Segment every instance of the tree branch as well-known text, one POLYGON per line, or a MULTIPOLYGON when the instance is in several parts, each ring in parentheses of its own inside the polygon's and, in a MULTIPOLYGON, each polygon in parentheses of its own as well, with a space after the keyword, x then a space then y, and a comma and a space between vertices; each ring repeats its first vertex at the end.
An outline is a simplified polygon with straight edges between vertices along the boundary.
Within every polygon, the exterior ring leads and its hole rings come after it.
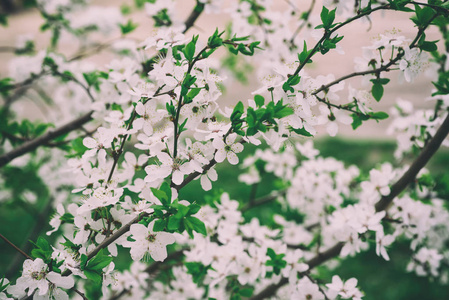
POLYGON ((181 189, 196 178, 198 176, 205 173, 217 163, 214 158, 209 163, 203 167, 203 172, 195 172, 188 175, 180 185, 174 185, 173 183, 172 187, 173 187, 178 191, 181 189))
POLYGON ((12 247, 21 254, 28 259, 32 259, 31 257, 15 245, 11 242, 5 237, 1 234, 0 233, 0 238, 1 238, 12 247))
POLYGON ((183 32, 184 33, 186 33, 194 24, 203 11, 205 5, 202 3, 197 1, 197 3, 194 8, 193 10, 184 23, 185 24, 185 28, 183 32))
POLYGON ((45 134, 20 146, 13 150, 0 156, 0 167, 5 165, 14 159, 24 154, 34 150, 38 147, 46 144, 53 139, 77 129, 92 119, 92 111, 54 130, 50 130, 45 134))

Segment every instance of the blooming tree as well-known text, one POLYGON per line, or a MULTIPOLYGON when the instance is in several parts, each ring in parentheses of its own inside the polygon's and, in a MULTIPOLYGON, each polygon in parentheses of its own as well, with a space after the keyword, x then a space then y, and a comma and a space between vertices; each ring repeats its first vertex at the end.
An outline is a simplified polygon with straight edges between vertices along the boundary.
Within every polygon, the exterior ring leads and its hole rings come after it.
MULTIPOLYGON (((35 237, 33 250, 28 255, 2 235, 2 239, 26 257, 20 272, 0 281, 0 299, 268 299, 363 299, 363 287, 355 277, 342 279, 334 270, 341 258, 372 250, 383 259, 390 260, 389 246, 407 239, 410 250, 408 271, 443 282, 449 275, 449 217, 446 188, 423 167, 442 144, 448 147, 449 117, 449 4, 445 1, 378 0, 310 2, 305 8, 290 0, 283 11, 273 10, 274 0, 197 0, 187 20, 181 23, 176 8, 180 0, 137 0, 134 4, 108 8, 91 5, 82 0, 39 0, 30 2, 40 13, 44 22, 40 30, 50 32, 48 47, 37 52, 31 36, 19 36, 15 47, 0 47, 1 52, 14 52, 17 56, 9 61, 9 76, 0 79, 0 92, 3 99, 0 122, 1 202, 19 197, 27 208, 40 196, 48 199, 46 210, 55 210, 47 236, 35 237), (393 121, 389 130, 397 135, 396 158, 415 157, 409 165, 384 163, 366 173, 355 166, 348 166, 333 158, 322 157, 311 141, 321 126, 333 137, 342 125, 357 129, 364 121, 387 119, 388 113, 371 109, 372 101, 381 101, 391 76, 399 76, 409 85, 427 69, 435 88, 427 100, 434 102, 434 109, 421 110, 400 99, 391 111, 393 121), (338 78, 331 74, 309 75, 309 66, 319 63, 321 54, 343 53, 341 28, 365 24, 382 11, 409 15, 415 26, 412 37, 393 29, 377 36, 354 61, 355 71, 338 78), (214 167, 227 161, 234 166, 239 181, 256 189, 268 177, 277 184, 270 186, 271 192, 262 198, 232 199, 226 191, 213 193, 209 198, 183 198, 182 190, 198 178, 204 191, 212 190, 221 173, 214 167), (230 108, 223 101, 222 92, 232 79, 246 80, 251 67, 260 79, 258 89, 230 108), (188 34, 200 14, 229 14, 232 21, 209 36, 188 34), (16 118, 26 98, 35 95, 46 102, 47 115, 55 122, 46 123, 16 118), (132 13, 143 8, 154 24, 145 40, 129 38, 137 26, 132 13), (44 194, 36 195, 27 182, 13 183, 20 172, 46 186, 44 194), (265 224, 257 209, 270 202, 279 203, 279 210, 270 212, 271 224, 265 224), (107 51, 111 61, 104 66, 90 57, 107 51), (70 56, 59 48, 67 40, 77 52, 70 56), (426 34, 432 27, 440 32, 439 41, 429 40, 426 34), (332 273, 332 281, 322 282, 318 267, 332 273), (120 37, 98 43, 99 34, 106 36, 119 32, 120 37), (115 268, 124 252, 130 259, 125 267, 115 268), (255 145, 258 149, 243 159, 242 150, 255 145), (353 88, 347 80, 360 80, 362 88, 353 88)), ((0 13, 0 21, 7 25, 9 15, 0 13)))

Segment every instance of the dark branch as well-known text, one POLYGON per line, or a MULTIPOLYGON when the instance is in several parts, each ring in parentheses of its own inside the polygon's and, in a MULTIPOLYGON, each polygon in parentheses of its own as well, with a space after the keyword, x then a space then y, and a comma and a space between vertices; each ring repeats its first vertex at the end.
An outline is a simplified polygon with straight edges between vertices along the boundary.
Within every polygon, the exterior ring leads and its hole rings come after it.
POLYGON ((195 7, 185 22, 185 28, 183 32, 184 33, 186 33, 194 24, 204 9, 204 4, 199 2, 198 1, 195 7))
POLYGON ((31 257, 15 245, 11 242, 5 237, 1 234, 0 233, 0 238, 1 238, 12 247, 21 254, 28 259, 32 259, 31 257))
POLYGON ((34 150, 38 147, 46 144, 50 141, 62 135, 70 132, 79 128, 83 125, 88 122, 92 119, 92 111, 54 130, 50 130, 45 134, 37 138, 26 143, 11 151, 0 156, 0 167, 5 165, 14 159, 24 154, 34 150))

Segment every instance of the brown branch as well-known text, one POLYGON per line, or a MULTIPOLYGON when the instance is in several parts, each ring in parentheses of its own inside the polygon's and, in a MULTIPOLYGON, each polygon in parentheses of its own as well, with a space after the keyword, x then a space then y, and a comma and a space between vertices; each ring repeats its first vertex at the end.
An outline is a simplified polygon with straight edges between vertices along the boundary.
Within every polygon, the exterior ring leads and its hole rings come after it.
POLYGON ((198 1, 193 10, 184 23, 185 24, 185 28, 183 32, 184 33, 186 33, 194 24, 204 9, 204 4, 198 1))
POLYGON ((288 190, 281 190, 283 191, 278 191, 274 193, 258 199, 253 201, 253 202, 248 203, 241 208, 241 211, 244 212, 248 211, 250 209, 269 203, 277 198, 285 195, 287 191, 288 190))
MULTIPOLYGON (((87 255, 88 260, 92 259, 100 250, 107 247, 124 234, 129 231, 131 225, 136 223, 142 219, 144 217, 148 216, 150 215, 146 213, 136 217, 128 223, 127 224, 123 226, 112 235, 108 238, 107 238, 102 242, 93 250, 89 253, 87 255)), ((70 270, 66 270, 66 271, 62 273, 62 276, 67 276, 71 274, 72 273, 70 270)))
POLYGON ((31 257, 15 245, 11 242, 4 236, 1 234, 0 233, 0 238, 1 238, 12 247, 21 254, 28 259, 32 259, 31 257))
POLYGON ((181 189, 196 178, 197 177, 202 174, 204 174, 217 163, 214 158, 209 163, 203 167, 203 172, 195 172, 188 175, 180 185, 178 185, 172 184, 172 187, 179 191, 181 189))
POLYGON ((446 137, 449 133, 449 113, 440 127, 436 133, 433 137, 425 147, 420 154, 409 168, 396 183, 392 185, 390 194, 382 197, 380 201, 376 203, 375 207, 377 212, 387 209, 392 200, 403 191, 408 184, 414 180, 416 176, 419 172, 427 163, 430 159, 436 152, 446 137))
POLYGON ((83 89, 84 89, 89 98, 90 98, 91 102, 95 102, 95 100, 91 92, 89 87, 87 87, 75 77, 73 76, 64 74, 57 71, 55 71, 54 74, 62 78, 62 79, 66 79, 75 83, 81 87, 83 89))
MULTIPOLYGON (((35 241, 39 236, 42 230, 47 223, 48 218, 52 211, 52 205, 54 198, 50 198, 44 209, 39 213, 36 212, 33 216, 37 216, 35 221, 35 225, 33 230, 28 236, 25 240, 25 242, 21 247, 24 252, 30 252, 33 245, 27 241, 35 241)), ((23 261, 19 253, 11 260, 6 272, 6 277, 11 277, 15 276, 16 272, 22 267, 23 261)))
POLYGON ((34 150, 38 147, 46 144, 53 139, 77 129, 92 119, 92 111, 60 127, 54 130, 50 130, 45 134, 22 145, 0 156, 0 167, 5 165, 14 159, 22 155, 34 150))
POLYGON ((301 23, 295 31, 290 40, 290 44, 293 46, 297 46, 294 43, 294 41, 296 37, 305 26, 309 23, 309 19, 312 11, 314 7, 316 0, 312 0, 310 5, 307 11, 305 12, 306 16, 303 23, 301 23))
POLYGON ((18 48, 17 48, 10 46, 0 46, 0 53, 5 52, 11 52, 13 53, 17 51, 18 50, 20 49, 18 48))
POLYGON ((83 300, 90 300, 85 296, 86 295, 74 287, 72 287, 71 290, 72 290, 80 296, 81 296, 83 300))

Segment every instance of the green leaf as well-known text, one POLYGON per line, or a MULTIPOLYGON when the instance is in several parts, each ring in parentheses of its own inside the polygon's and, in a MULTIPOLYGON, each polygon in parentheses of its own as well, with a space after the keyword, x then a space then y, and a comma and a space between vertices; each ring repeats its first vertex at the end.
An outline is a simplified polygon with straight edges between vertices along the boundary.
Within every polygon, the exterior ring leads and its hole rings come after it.
POLYGON ((49 123, 42 123, 37 125, 34 131, 34 136, 37 137, 41 135, 45 132, 48 127, 54 127, 54 125, 49 123))
POLYGON ((416 16, 411 18, 414 23, 419 27, 426 26, 424 25, 428 24, 435 14, 435 11, 431 8, 427 6, 421 8, 419 5, 415 4, 415 10, 416 16))
POLYGON ((184 103, 185 104, 191 103, 196 96, 201 92, 201 88, 192 88, 187 94, 185 98, 184 103))
POLYGON ((100 284, 102 281, 102 274, 99 274, 98 272, 90 270, 84 270, 84 275, 89 279, 95 282, 95 283, 100 284))
POLYGON ((8 23, 7 16, 8 15, 0 13, 0 25, 5 26, 3 27, 7 27, 8 23))
POLYGON ((45 263, 49 263, 51 260, 51 258, 53 251, 48 241, 41 237, 40 236, 36 242, 37 243, 30 241, 35 247, 36 248, 31 251, 31 256, 34 258, 41 258, 45 263))
POLYGON ((243 288, 239 290, 239 294, 244 297, 251 297, 253 295, 254 289, 253 287, 249 287, 247 288, 243 288))
POLYGON ((294 110, 287 106, 283 106, 280 110, 276 111, 274 117, 280 119, 290 115, 294 114, 294 110))
POLYGON ((289 129, 300 135, 308 137, 314 136, 313 135, 303 128, 295 129, 293 128, 289 129))
POLYGON ((165 231, 164 230, 167 224, 166 220, 162 219, 157 219, 159 220, 156 220, 153 227, 153 231, 157 232, 161 231, 165 231))
POLYGON ((350 116, 353 118, 352 127, 354 130, 358 128, 361 124, 362 126, 362 122, 368 120, 369 118, 370 117, 366 115, 359 113, 361 114, 355 114, 355 113, 350 116))
POLYGON ((108 256, 103 253, 103 249, 101 249, 97 254, 95 257, 88 261, 87 265, 85 269, 96 271, 100 271, 111 263, 113 259, 113 257, 108 256))
POLYGON ((329 28, 331 28, 335 18, 336 9, 330 11, 325 7, 323 6, 320 16, 322 23, 322 27, 319 28, 331 29, 329 28))
POLYGON ((230 117, 230 119, 233 125, 235 124, 240 123, 241 117, 244 111, 244 107, 242 102, 240 100, 235 107, 230 117))
POLYGON ((187 215, 193 215, 197 213, 201 208, 201 206, 197 204, 191 204, 189 207, 189 209, 187 215))
POLYGON ((6 78, 0 79, 0 95, 6 97, 9 95, 10 89, 11 91, 14 87, 13 83, 12 85, 13 79, 8 77, 6 78))
POLYGON ((4 284, 5 280, 4 276, 0 281, 0 292, 2 292, 11 284, 9 283, 4 284))
POLYGON ((175 231, 179 229, 181 222, 182 218, 178 218, 177 216, 171 216, 169 219, 167 227, 168 230, 175 231))
POLYGON ((421 50, 429 52, 437 51, 438 49, 437 45, 435 44, 439 41, 424 41, 419 47, 421 50))
POLYGON ((177 133, 181 133, 187 130, 185 127, 186 124, 188 120, 188 118, 185 118, 183 122, 179 125, 179 132, 177 133))
POLYGON ((168 206, 170 203, 167 195, 164 191, 156 189, 157 188, 151 188, 151 190, 153 194, 156 198, 160 200, 160 201, 164 206, 168 206))
POLYGON ((73 150, 76 154, 80 154, 81 155, 89 149, 83 144, 83 138, 81 137, 79 137, 71 141, 71 145, 73 150))
POLYGON ((224 32, 224 31, 220 33, 218 32, 218 28, 217 28, 212 36, 209 37, 208 42, 207 44, 209 48, 213 49, 219 47, 223 44, 223 40, 221 37, 221 36, 224 32))
POLYGON ((183 52, 185 56, 188 61, 192 61, 194 57, 196 48, 196 42, 198 38, 198 36, 193 36, 192 41, 186 45, 183 52))
POLYGON ((88 258, 87 255, 83 254, 82 254, 80 258, 80 269, 83 270, 84 270, 85 267, 87 263, 88 258))
POLYGON ((125 24, 119 24, 121 31, 122 34, 125 35, 135 30, 138 26, 138 24, 137 23, 133 23, 132 20, 127 20, 129 21, 125 24))
POLYGON ((383 88, 382 84, 375 83, 372 87, 372 91, 371 89, 372 94, 376 101, 380 101, 382 97, 384 92, 384 88, 383 88))
POLYGON ((264 104, 265 100, 263 96, 257 94, 257 95, 254 96, 255 104, 256 102, 257 107, 262 107, 264 104))
POLYGON ((192 85, 196 82, 197 78, 189 73, 186 74, 181 86, 181 94, 182 96, 186 96, 187 93, 192 85))
POLYGON ((70 240, 63 235, 63 237, 65 240, 65 242, 61 243, 60 244, 64 246, 66 248, 71 250, 72 251, 78 252, 78 251, 81 247, 81 245, 77 245, 75 244, 70 240))
POLYGON ((183 264, 187 267, 187 272, 192 275, 193 282, 197 284, 203 281, 203 280, 207 274, 207 271, 210 267, 197 262, 186 262, 183 264))
POLYGON ((195 217, 191 216, 185 218, 185 222, 186 228, 188 227, 193 230, 197 232, 206 236, 207 235, 207 231, 205 225, 202 221, 195 217))
POLYGON ((322 10, 320 14, 320 17, 323 25, 327 23, 328 22, 329 10, 324 6, 323 5, 322 10))
POLYGON ((178 203, 176 206, 176 207, 178 210, 176 215, 179 217, 183 217, 186 216, 189 211, 189 207, 178 203))
POLYGON ((386 119, 390 116, 387 113, 383 112, 374 112, 376 113, 371 113, 370 112, 369 117, 376 120, 381 120, 386 119))
POLYGON ((166 182, 163 182, 160 188, 160 190, 164 192, 167 195, 168 203, 171 204, 172 192, 170 185, 166 182))

